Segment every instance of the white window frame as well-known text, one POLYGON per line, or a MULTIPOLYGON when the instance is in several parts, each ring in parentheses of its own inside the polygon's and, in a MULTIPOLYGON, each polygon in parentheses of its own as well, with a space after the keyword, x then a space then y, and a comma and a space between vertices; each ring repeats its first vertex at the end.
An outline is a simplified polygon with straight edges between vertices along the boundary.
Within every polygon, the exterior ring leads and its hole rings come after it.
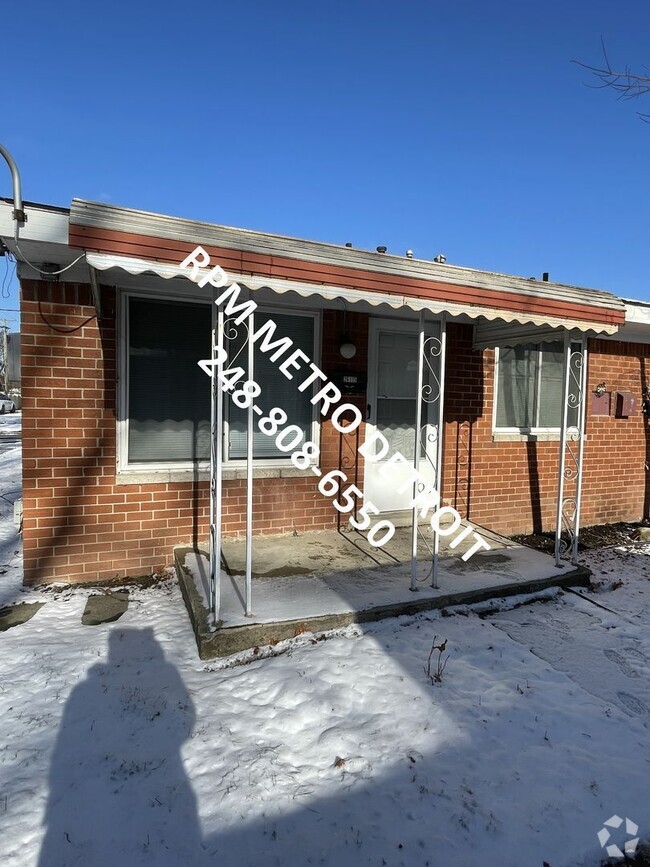
MULTIPOLYGON (((534 436, 551 434, 559 436, 561 430, 560 425, 552 427, 537 426, 529 427, 507 426, 497 426, 497 407, 499 395, 499 356, 501 347, 495 346, 495 353, 492 418, 492 431, 494 436, 505 435, 530 435, 534 436)), ((537 384, 535 414, 538 421, 540 408, 539 397, 541 389, 542 359, 540 359, 537 372, 538 380, 537 384)), ((527 347, 533 345, 538 347, 536 351, 541 354, 544 344, 543 342, 538 344, 523 344, 527 347)), ((579 345, 580 341, 572 341, 572 345, 579 345)))
MULTIPOLYGON (((265 304, 257 307, 260 312, 308 318, 314 319, 314 330, 313 353, 310 358, 319 368, 321 365, 321 330, 320 326, 321 318, 320 311, 316 310, 297 311, 287 306, 272 306, 265 304)), ((223 444, 224 466, 235 468, 246 466, 246 458, 229 458, 229 422, 231 401, 226 401, 224 409, 223 436, 223 444)), ((254 458, 254 465, 260 468, 293 467, 289 456, 272 458, 254 458)), ((318 405, 312 405, 311 434, 308 439, 316 444, 320 453, 320 430, 318 405)), ((317 382, 310 391, 313 397, 315 385, 323 386, 317 382)), ((277 365, 282 364, 282 359, 278 359, 277 365)), ((314 465, 318 462, 312 461, 314 465)), ((280 337, 281 332, 277 332, 280 337)), ((253 380, 255 375, 253 370, 253 380)))
MULTIPOLYGON (((167 292, 118 289, 117 298, 118 345, 117 349, 116 430, 116 471, 120 474, 148 474, 176 472, 191 472, 210 473, 210 461, 183 461, 129 462, 128 457, 129 429, 129 301, 133 296, 153 301, 167 302, 172 301, 191 304, 211 305, 211 299, 189 295, 180 298, 167 292)), ((261 312, 310 317, 314 320, 314 346, 312 360, 316 365, 321 366, 321 310, 298 311, 292 308, 265 303, 257 308, 261 312)), ((255 469, 293 468, 290 456, 274 458, 254 458, 255 469)), ((224 459, 224 468, 236 469, 247 466, 245 459, 228 459, 227 403, 223 431, 224 459)), ((320 450, 320 415, 317 406, 312 406, 311 438, 320 450)), ((209 401, 209 392, 206 384, 206 394, 209 401)))

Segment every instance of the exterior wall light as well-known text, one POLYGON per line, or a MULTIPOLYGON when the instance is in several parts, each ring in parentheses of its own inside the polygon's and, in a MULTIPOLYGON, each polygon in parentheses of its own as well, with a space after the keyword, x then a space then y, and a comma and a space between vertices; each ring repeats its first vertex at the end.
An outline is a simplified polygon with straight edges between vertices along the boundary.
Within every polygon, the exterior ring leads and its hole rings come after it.
POLYGON ((356 355, 357 350, 356 346, 352 343, 347 341, 341 343, 339 350, 340 354, 344 359, 348 360, 352 358, 356 355))
POLYGON ((596 396, 601 397, 606 391, 606 383, 604 382, 600 382, 596 387, 593 392, 596 396))

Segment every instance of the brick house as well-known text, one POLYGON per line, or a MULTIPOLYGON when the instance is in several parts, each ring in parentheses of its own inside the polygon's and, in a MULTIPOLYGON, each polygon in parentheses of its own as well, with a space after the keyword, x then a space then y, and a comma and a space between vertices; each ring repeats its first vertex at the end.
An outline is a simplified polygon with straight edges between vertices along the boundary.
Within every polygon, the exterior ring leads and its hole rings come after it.
MULTIPOLYGON (((435 369, 444 383, 443 423, 425 406, 420 421, 424 430, 438 432, 442 498, 473 523, 507 535, 555 528, 562 426, 579 426, 579 415, 561 411, 567 351, 588 362, 584 425, 581 522, 585 525, 646 517, 648 428, 641 410, 650 355, 650 309, 606 293, 390 255, 218 226, 74 199, 69 210, 29 203, 16 247, 11 201, 0 199, 0 239, 20 262, 23 420, 23 523, 25 582, 72 581, 153 573, 169 564, 175 544, 205 545, 210 519, 211 382, 196 362, 210 356, 217 288, 190 280, 180 264, 199 245, 242 289, 240 300, 254 299, 256 327, 272 320, 362 415, 357 444, 378 430, 408 458, 415 452, 418 335, 443 343, 444 365, 435 369)), ((219 426, 221 531, 227 536, 246 531, 247 460, 252 460, 253 534, 272 534, 337 527, 337 513, 317 489, 314 467, 296 468, 274 438, 250 426, 247 410, 227 400, 219 426)), ((290 423, 318 447, 318 472, 344 467, 350 444, 332 424, 333 404, 323 413, 310 388, 300 392, 257 345, 251 350, 255 377, 262 387, 261 412, 284 406, 290 423)), ((378 472, 377 462, 355 460, 353 478, 382 515, 404 511, 410 500, 378 472)), ((225 335, 230 356, 250 357, 240 332, 225 335)))

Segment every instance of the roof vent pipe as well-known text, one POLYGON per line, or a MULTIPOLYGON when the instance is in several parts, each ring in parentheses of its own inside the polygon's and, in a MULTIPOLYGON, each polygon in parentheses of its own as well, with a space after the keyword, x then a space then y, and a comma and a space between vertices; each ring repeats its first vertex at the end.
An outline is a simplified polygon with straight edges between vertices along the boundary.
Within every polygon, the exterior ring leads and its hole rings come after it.
POLYGON ((18 240, 19 224, 25 224, 26 218, 23 207, 21 177, 17 165, 9 151, 0 143, 0 153, 4 158, 8 165, 12 175, 13 195, 14 208, 13 213, 13 217, 15 224, 14 236, 16 241, 18 240))
POLYGON ((543 282, 549 282, 549 272, 543 272, 542 279, 543 282))

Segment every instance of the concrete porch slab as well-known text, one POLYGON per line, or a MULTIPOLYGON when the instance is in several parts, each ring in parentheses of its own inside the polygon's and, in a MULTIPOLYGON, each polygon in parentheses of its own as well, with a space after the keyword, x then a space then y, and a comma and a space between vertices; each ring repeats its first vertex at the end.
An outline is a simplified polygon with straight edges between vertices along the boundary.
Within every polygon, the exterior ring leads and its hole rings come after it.
POLYGON ((317 633, 347 625, 516 594, 532 593, 553 586, 587 585, 590 572, 582 567, 555 567, 553 558, 482 529, 476 528, 491 545, 490 551, 476 553, 465 563, 458 552, 442 552, 438 588, 430 587, 430 556, 425 537, 418 546, 418 591, 410 591, 410 530, 398 530, 388 549, 371 549, 362 535, 329 531, 254 539, 254 575, 252 589, 252 617, 245 616, 244 540, 225 540, 222 573, 222 621, 216 630, 207 607, 209 566, 207 552, 180 547, 175 550, 176 568, 202 660, 284 640, 306 631, 317 633))

